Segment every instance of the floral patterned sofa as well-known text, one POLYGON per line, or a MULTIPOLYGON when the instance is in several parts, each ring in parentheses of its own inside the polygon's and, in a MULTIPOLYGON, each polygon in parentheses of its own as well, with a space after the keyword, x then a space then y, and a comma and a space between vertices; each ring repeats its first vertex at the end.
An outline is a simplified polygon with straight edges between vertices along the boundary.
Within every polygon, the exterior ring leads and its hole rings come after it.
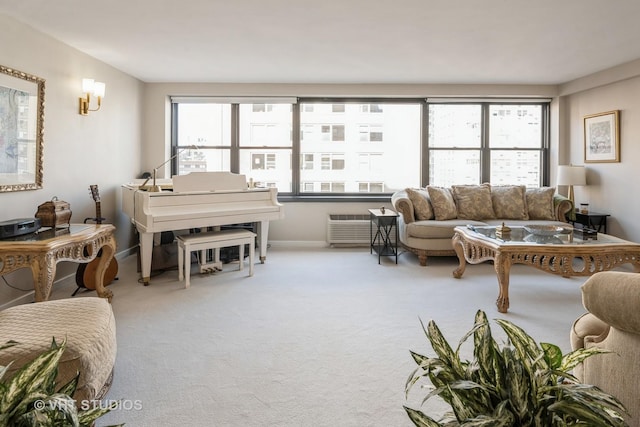
POLYGON ((426 265, 428 256, 450 256, 455 255, 452 245, 453 227, 471 224, 476 226, 505 224, 512 226, 532 224, 567 225, 568 217, 573 211, 573 203, 567 198, 555 193, 555 188, 551 187, 527 188, 522 185, 454 185, 449 188, 430 186, 423 188, 408 188, 395 192, 391 198, 391 203, 399 214, 398 227, 400 244, 417 255, 421 266, 426 265))

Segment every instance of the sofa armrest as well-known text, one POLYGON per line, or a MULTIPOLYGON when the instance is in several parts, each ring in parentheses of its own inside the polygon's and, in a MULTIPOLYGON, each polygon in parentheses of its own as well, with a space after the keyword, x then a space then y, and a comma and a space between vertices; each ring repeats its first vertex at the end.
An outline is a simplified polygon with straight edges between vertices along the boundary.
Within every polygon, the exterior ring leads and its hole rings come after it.
POLYGON ((571 342, 571 346, 573 350, 580 348, 588 348, 590 343, 600 343, 606 338, 610 329, 610 326, 592 314, 590 313, 585 313, 575 321, 572 327, 570 336, 571 342))
POLYGON ((556 218, 559 221, 567 222, 570 220, 576 220, 574 205, 572 201, 566 197, 555 193, 554 198, 554 207, 556 218))
POLYGON ((595 272, 581 287, 583 305, 592 314, 613 328, 633 334, 640 335, 640 316, 638 316, 638 301, 640 301, 640 274, 636 273, 616 271, 595 272))
POLYGON ((392 194, 391 201, 394 208, 398 213, 402 215, 402 219, 406 225, 415 221, 415 217, 413 205, 407 194, 406 190, 401 190, 392 194))

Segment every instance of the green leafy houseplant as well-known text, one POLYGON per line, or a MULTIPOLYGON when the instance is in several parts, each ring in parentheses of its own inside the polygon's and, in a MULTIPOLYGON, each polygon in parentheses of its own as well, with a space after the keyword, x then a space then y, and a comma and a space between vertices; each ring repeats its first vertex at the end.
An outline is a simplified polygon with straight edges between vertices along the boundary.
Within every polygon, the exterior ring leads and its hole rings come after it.
POLYGON ((569 372, 578 364, 589 357, 606 351, 599 349, 579 349, 563 356, 559 347, 546 343, 538 344, 520 328, 508 321, 500 319, 495 320, 507 335, 508 341, 501 348, 492 336, 486 314, 482 311, 477 311, 473 328, 463 337, 455 351, 449 345, 434 321, 429 322, 425 332, 437 357, 430 357, 410 352, 418 367, 407 380, 406 393, 423 377, 427 377, 432 386, 422 403, 435 396, 440 396, 452 409, 437 421, 420 411, 404 406, 409 418, 417 427, 454 426, 594 426, 627 426, 623 418, 627 411, 619 400, 594 386, 582 384, 569 372), (472 335, 474 340, 473 360, 461 360, 460 350, 463 343, 472 335))
MULTIPOLYGON (((79 373, 70 382, 55 390, 55 381, 57 374, 58 363, 66 347, 66 341, 59 345, 53 339, 51 348, 23 366, 10 380, 5 381, 4 377, 10 365, 6 366, 0 366, 0 427, 11 426, 50 426, 54 427, 61 426, 87 427, 93 425, 94 421, 115 407, 116 403, 107 407, 97 406, 87 410, 78 410, 75 401, 72 397, 78 384, 79 373)), ((0 351, 18 343, 11 341, 0 347, 0 351)))

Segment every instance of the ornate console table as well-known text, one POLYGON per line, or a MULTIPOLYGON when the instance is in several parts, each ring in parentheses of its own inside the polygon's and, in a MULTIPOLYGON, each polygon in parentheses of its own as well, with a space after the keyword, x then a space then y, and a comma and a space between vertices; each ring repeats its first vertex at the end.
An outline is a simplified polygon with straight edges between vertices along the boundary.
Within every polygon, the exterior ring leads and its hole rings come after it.
POLYGON ((12 239, 0 240, 0 276, 22 268, 30 268, 33 276, 36 302, 45 301, 49 298, 53 284, 57 263, 61 261, 69 261, 83 263, 87 263, 95 259, 101 248, 102 252, 96 271, 96 291, 100 297, 105 298, 111 301, 113 295, 111 291, 105 288, 103 284, 103 276, 115 253, 116 245, 113 233, 115 227, 110 224, 71 224, 69 228, 57 229, 42 229, 35 233, 18 237, 12 239))

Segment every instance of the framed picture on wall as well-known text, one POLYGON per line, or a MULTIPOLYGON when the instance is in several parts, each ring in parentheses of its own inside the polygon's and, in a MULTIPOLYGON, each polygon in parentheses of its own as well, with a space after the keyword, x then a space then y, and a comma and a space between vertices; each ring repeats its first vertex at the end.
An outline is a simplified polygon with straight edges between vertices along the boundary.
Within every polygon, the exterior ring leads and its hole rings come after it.
POLYGON ((619 117, 619 110, 616 110, 607 112, 584 116, 584 159, 586 163, 611 162, 620 162, 620 156, 619 117))

